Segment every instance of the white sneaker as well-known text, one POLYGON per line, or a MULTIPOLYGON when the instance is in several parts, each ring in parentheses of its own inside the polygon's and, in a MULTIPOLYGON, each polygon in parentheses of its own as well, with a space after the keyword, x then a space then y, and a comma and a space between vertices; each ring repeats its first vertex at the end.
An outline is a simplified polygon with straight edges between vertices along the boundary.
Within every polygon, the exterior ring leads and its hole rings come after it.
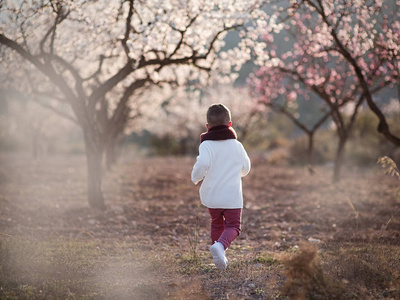
POLYGON ((225 256, 225 252, 224 247, 221 242, 216 242, 210 247, 210 251, 211 253, 216 267, 221 270, 225 270, 227 267, 227 260, 225 256))

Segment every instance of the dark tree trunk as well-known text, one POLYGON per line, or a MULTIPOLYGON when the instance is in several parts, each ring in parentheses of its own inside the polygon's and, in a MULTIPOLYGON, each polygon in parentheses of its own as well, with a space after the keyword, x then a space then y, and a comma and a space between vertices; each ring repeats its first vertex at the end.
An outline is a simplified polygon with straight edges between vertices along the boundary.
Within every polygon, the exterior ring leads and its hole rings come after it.
POLYGON ((103 151, 101 145, 94 140, 93 137, 88 137, 88 133, 85 133, 85 143, 87 164, 88 196, 88 201, 91 208, 102 210, 105 208, 104 199, 101 187, 102 185, 102 157, 103 151))
POLYGON ((340 180, 340 176, 344 160, 345 148, 345 146, 347 141, 347 137, 341 137, 340 135, 339 140, 339 142, 338 147, 336 153, 334 168, 333 181, 333 182, 337 182, 340 180))
POLYGON ((310 132, 307 132, 308 138, 308 142, 307 157, 308 169, 310 174, 312 174, 314 173, 313 164, 314 143, 314 131, 310 132))
POLYGON ((343 44, 334 30, 332 30, 331 33, 334 39, 340 50, 340 52, 343 56, 352 66, 360 83, 363 93, 369 108, 379 119, 378 129, 377 127, 378 132, 384 135, 387 140, 395 145, 400 146, 400 137, 393 134, 388 124, 385 116, 377 104, 373 101, 371 90, 366 78, 363 73, 362 69, 357 61, 343 44))
POLYGON ((397 83, 397 87, 398 99, 400 105, 400 79, 397 83))

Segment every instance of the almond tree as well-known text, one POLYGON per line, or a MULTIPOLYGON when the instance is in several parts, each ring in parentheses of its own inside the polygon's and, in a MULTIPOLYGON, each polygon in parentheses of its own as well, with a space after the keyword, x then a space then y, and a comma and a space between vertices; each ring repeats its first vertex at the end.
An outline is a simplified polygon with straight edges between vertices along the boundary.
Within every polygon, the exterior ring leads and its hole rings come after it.
POLYGON ((292 95, 288 98, 297 98, 297 95, 312 92, 319 96, 329 109, 330 114, 336 125, 339 141, 335 162, 334 180, 338 180, 343 159, 344 148, 358 111, 364 100, 378 117, 380 121, 378 130, 395 145, 399 140, 391 131, 383 113, 372 97, 374 93, 387 86, 395 84, 398 79, 399 70, 398 55, 398 42, 400 25, 397 19, 397 4, 390 8, 382 5, 382 1, 332 1, 309 1, 287 1, 286 6, 279 8, 270 21, 275 25, 267 27, 262 37, 267 46, 266 51, 260 54, 258 61, 262 66, 254 78, 259 78, 255 82, 261 95, 268 96, 266 101, 274 101, 272 96, 279 86, 280 94, 292 95), (274 46, 274 34, 286 32, 287 51, 282 51, 274 46), (282 79, 274 84, 266 84, 266 78, 282 79), (344 115, 349 115, 348 121, 344 115))
POLYGON ((107 145, 114 145, 136 111, 132 111, 132 104, 135 100, 135 95, 150 85, 183 84, 188 80, 206 83, 210 75, 225 73, 225 80, 229 80, 232 66, 239 67, 249 56, 248 52, 234 51, 227 57, 218 57, 218 52, 224 44, 223 38, 229 30, 233 30, 264 14, 258 0, 246 1, 222 0, 218 1, 204 0, 200 1, 158 0, 69 1, 61 0, 23 1, 1 1, 0 38, 1 63, 5 72, 1 76, 3 86, 12 85, 24 89, 29 89, 32 93, 70 104, 75 120, 83 129, 88 169, 88 200, 91 207, 104 209, 104 201, 101 189, 102 157, 107 145))
POLYGON ((359 85, 361 92, 364 96, 369 108, 379 119, 378 131, 384 135, 387 140, 396 145, 400 146, 400 137, 395 135, 389 125, 381 108, 373 98, 373 92, 389 82, 392 86, 398 82, 400 69, 400 10, 400 1, 385 1, 381 0, 353 1, 337 0, 333 1, 321 0, 305 0, 296 3, 292 0, 287 17, 291 18, 300 15, 310 16, 309 26, 303 28, 307 35, 311 35, 311 51, 321 53, 322 57, 326 53, 338 60, 343 60, 347 65, 354 78, 355 83, 359 85))
MULTIPOLYGON (((299 47, 303 41, 299 37, 295 44, 297 51, 288 51, 290 55, 286 52, 280 55, 268 53, 274 56, 274 60, 266 62, 259 70, 250 76, 249 81, 257 100, 277 112, 285 115, 299 128, 307 134, 309 143, 308 148, 308 164, 312 165, 313 146, 314 134, 323 124, 330 117, 334 122, 339 140, 335 160, 333 180, 337 181, 340 177, 345 151, 345 147, 360 108, 364 100, 364 94, 351 73, 346 69, 347 65, 340 61, 332 62, 328 56, 322 59, 317 55, 304 52, 308 47, 299 47), (310 93, 315 94, 322 102, 319 115, 313 125, 308 126, 300 120, 298 109, 290 109, 294 106, 298 108, 300 99, 310 99, 310 93)), ((375 93, 391 82, 382 81, 382 86, 378 86, 370 92, 375 93)), ((376 70, 371 70, 369 77, 378 80, 376 70)), ((270 50, 275 54, 275 50, 270 50)))
POLYGON ((309 126, 310 121, 306 117, 302 120, 299 110, 301 107, 298 94, 304 94, 304 88, 295 80, 289 80, 285 83, 286 76, 285 72, 280 72, 279 69, 266 64, 248 77, 248 82, 254 101, 269 108, 275 112, 285 116, 294 124, 307 135, 308 139, 307 156, 307 161, 310 173, 313 173, 313 169, 314 139, 316 131, 330 118, 330 111, 325 107, 320 107, 318 116, 313 116, 315 120, 309 126))

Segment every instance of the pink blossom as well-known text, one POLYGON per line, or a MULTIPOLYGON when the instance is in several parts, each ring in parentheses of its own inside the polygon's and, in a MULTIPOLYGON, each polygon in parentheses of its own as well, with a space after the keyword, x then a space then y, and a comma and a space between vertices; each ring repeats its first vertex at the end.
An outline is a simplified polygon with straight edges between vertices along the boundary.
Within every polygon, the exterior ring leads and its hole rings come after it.
POLYGON ((293 101, 297 99, 297 93, 294 91, 290 91, 287 95, 288 102, 289 101, 293 101))

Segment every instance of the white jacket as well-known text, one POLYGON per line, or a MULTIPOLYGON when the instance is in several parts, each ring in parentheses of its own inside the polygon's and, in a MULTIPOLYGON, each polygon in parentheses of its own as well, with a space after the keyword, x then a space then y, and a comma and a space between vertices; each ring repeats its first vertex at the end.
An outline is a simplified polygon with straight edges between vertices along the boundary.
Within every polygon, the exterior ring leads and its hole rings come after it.
POLYGON ((243 208, 242 182, 240 178, 246 176, 249 172, 251 167, 250 160, 242 144, 235 139, 227 139, 229 140, 213 141, 207 140, 201 143, 199 149, 199 155, 191 173, 191 180, 195 185, 204 179, 200 188, 200 198, 203 205, 209 208, 217 208, 228 209, 243 208))

